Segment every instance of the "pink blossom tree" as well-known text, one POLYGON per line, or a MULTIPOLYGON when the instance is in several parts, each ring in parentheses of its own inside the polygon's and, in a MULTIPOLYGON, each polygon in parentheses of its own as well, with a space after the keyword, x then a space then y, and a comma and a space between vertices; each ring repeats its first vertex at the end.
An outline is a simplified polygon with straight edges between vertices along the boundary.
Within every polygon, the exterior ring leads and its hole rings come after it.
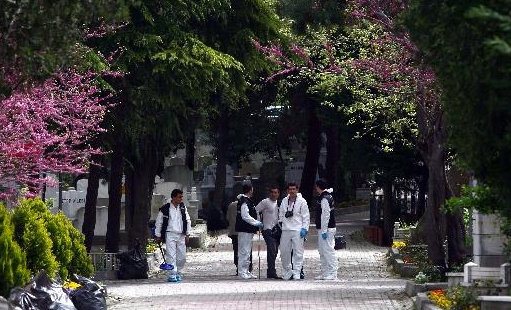
POLYGON ((330 43, 325 44, 327 60, 319 64, 312 63, 310 59, 302 49, 296 46, 290 48, 295 58, 300 59, 300 65, 277 46, 262 46, 256 42, 255 44, 266 57, 281 68, 268 79, 272 79, 302 70, 318 70, 329 73, 350 76, 355 78, 360 77, 361 72, 372 77, 364 80, 365 85, 379 90, 382 94, 399 98, 397 101, 410 101, 414 104, 418 133, 415 146, 420 152, 428 168, 428 206, 420 224, 425 233, 422 234, 428 246, 429 257, 433 264, 439 266, 445 266, 445 255, 443 249, 443 242, 447 233, 449 260, 450 265, 460 263, 464 256, 464 229, 461 214, 445 215, 439 210, 451 195, 446 177, 447 141, 446 117, 440 98, 442 91, 438 88, 433 70, 425 64, 419 51, 412 42, 409 34, 400 22, 396 22, 407 8, 407 2, 403 0, 353 0, 350 4, 350 17, 354 27, 365 27, 369 23, 376 32, 376 39, 372 41, 369 53, 354 59, 340 61, 335 58, 330 43))
MULTIPOLYGON (((48 178, 40 178, 44 172, 55 172, 82 173, 90 163, 90 155, 101 151, 91 145, 91 141, 103 130, 100 125, 108 107, 104 102, 108 95, 103 94, 95 82, 98 75, 90 72, 82 74, 72 70, 65 72, 61 72, 39 84, 25 84, 16 88, 11 95, 1 100, 0 107, 0 182, 3 187, 2 192, 3 197, 11 196, 16 192, 4 186, 15 184, 22 187, 28 187, 30 193, 35 194, 43 185, 52 181, 48 178)), ((15 78, 9 80, 14 83, 15 78)))

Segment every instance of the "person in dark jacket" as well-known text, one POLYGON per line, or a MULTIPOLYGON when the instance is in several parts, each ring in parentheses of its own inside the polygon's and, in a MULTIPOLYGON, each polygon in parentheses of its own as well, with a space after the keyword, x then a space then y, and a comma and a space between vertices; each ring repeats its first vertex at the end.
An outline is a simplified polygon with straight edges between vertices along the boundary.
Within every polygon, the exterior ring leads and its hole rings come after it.
POLYGON ((174 269, 169 271, 168 282, 177 282, 183 279, 182 268, 183 270, 186 260, 186 245, 191 229, 191 221, 186 207, 183 202, 183 191, 179 189, 174 189, 171 194, 171 200, 161 207, 156 220, 156 226, 155 230, 156 242, 160 243, 165 240, 167 262, 174 266, 174 269))
POLYGON ((238 274, 241 279, 255 279, 258 277, 249 272, 250 259, 250 255, 252 248, 253 235, 261 228, 263 227, 263 223, 257 220, 257 212, 254 204, 251 199, 253 192, 252 184, 246 181, 243 185, 243 194, 238 195, 237 213, 236 220, 235 229, 238 234, 238 274))
POLYGON ((316 227, 318 234, 318 249, 320 256, 322 274, 316 277, 317 280, 337 280, 337 275, 338 263, 334 247, 335 241, 336 226, 334 208, 334 202, 332 194, 333 190, 331 189, 327 189, 327 185, 325 181, 320 179, 316 181, 316 190, 318 194, 316 205, 316 227))

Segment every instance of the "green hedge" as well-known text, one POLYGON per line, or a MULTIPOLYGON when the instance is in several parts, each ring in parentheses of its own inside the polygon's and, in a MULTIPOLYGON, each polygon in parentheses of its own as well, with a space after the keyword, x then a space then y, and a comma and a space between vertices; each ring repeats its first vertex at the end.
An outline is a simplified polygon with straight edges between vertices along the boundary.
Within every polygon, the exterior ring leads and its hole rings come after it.
POLYGON ((26 257, 19 245, 13 238, 14 229, 11 222, 10 215, 2 204, 0 204, 0 283, 0 295, 6 297, 8 296, 11 288, 25 284, 29 279, 30 273, 26 266, 26 257))
POLYGON ((67 279, 68 275, 74 273, 84 276, 91 276, 94 271, 91 259, 87 254, 84 244, 84 235, 74 227, 70 221, 61 213, 55 215, 50 212, 42 201, 38 199, 21 200, 18 206, 11 213, 7 212, 4 206, 0 204, 0 278, 9 278, 9 274, 18 274, 15 281, 2 282, 0 286, 0 294, 6 296, 12 287, 24 284, 28 279, 29 273, 36 274, 43 268, 52 278, 58 273, 63 280, 67 279), (3 267, 9 263, 14 266, 3 267))

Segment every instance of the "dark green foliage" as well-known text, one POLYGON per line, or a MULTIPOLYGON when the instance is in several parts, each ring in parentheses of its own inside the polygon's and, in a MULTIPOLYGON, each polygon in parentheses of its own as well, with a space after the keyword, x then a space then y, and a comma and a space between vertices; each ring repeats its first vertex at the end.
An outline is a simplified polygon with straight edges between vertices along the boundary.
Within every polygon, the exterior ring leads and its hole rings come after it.
POLYGON ((342 25, 344 21, 344 10, 347 1, 341 0, 284 0, 279 2, 278 7, 280 15, 291 19, 293 28, 299 33, 304 33, 308 27, 326 26, 337 25, 342 25))
POLYGON ((11 223, 11 216, 2 203, 0 205, 0 280, 0 296, 8 297, 10 290, 14 287, 23 285, 29 280, 30 274, 29 270, 26 267, 26 259, 25 255, 18 244, 13 238, 14 229, 11 223))
MULTIPOLYGON (((101 21, 111 23, 125 20, 127 14, 126 5, 130 0, 112 1, 108 0, 90 1, 67 1, 62 0, 54 1, 43 0, 25 1, 16 1, 0 0, 1 11, 0 18, 0 32, 2 36, 0 43, 0 63, 10 69, 11 65, 33 79, 45 77, 53 73, 55 69, 73 58, 70 52, 75 49, 75 43, 83 40, 88 27, 97 28, 101 21)), ((3 71, 0 75, 0 94, 3 84, 4 78, 3 71)))
POLYGON ((413 0, 408 16, 407 25, 412 34, 412 38, 424 54, 426 60, 435 70, 443 91, 442 99, 447 113, 451 131, 450 141, 457 153, 460 161, 466 169, 473 172, 478 180, 488 185, 493 195, 502 201, 493 209, 509 219, 511 218, 511 188, 508 183, 511 178, 511 88, 511 19, 508 0, 458 0, 454 1, 440 0, 429 1, 423 0, 413 0))

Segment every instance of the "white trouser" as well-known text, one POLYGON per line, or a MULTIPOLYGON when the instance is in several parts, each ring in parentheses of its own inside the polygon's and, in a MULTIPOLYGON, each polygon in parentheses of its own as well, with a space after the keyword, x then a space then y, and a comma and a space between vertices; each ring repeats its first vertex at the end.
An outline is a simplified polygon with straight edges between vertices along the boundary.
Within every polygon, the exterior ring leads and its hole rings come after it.
POLYGON ((304 244, 304 239, 300 235, 300 231, 284 230, 282 232, 280 243, 281 258, 283 269, 283 277, 286 279, 290 278, 292 274, 296 280, 300 278, 300 272, 303 264, 304 244), (291 259, 291 251, 293 251, 292 262, 291 259))
POLYGON ((241 276, 249 273, 250 260, 250 256, 252 248, 253 233, 238 232, 238 274, 241 276))
POLYGON ((169 271, 169 275, 182 274, 182 270, 184 267, 186 260, 186 254, 185 235, 181 233, 166 232, 166 262, 173 265, 174 269, 169 271))
POLYGON ((327 239, 322 239, 321 233, 318 234, 318 249, 320 257, 321 265, 321 269, 322 275, 326 277, 329 276, 337 277, 338 263, 334 247, 335 243, 335 238, 336 228, 328 228, 327 233, 327 239))

